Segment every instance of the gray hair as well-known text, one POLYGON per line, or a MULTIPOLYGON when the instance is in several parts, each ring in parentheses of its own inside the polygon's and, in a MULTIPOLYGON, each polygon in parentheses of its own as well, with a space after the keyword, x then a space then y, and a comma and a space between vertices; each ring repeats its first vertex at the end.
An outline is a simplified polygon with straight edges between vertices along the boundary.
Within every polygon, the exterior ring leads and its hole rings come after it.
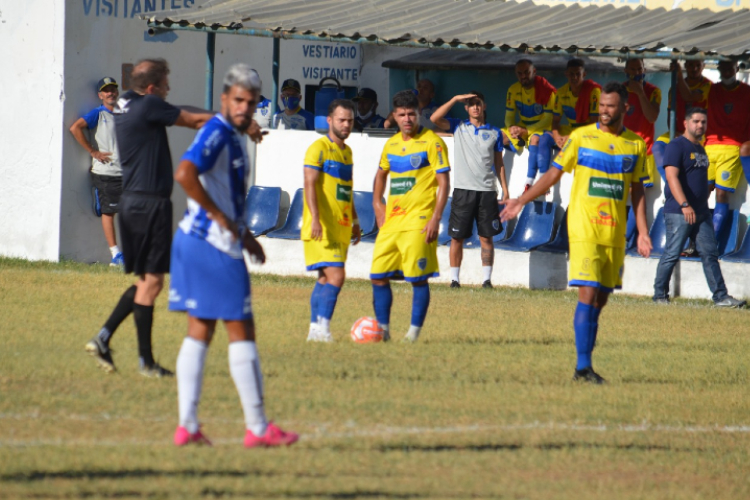
POLYGON ((223 82, 223 92, 227 93, 233 86, 237 85, 249 91, 261 91, 262 83, 257 71, 253 69, 248 65, 244 63, 238 63, 231 66, 225 75, 223 82))

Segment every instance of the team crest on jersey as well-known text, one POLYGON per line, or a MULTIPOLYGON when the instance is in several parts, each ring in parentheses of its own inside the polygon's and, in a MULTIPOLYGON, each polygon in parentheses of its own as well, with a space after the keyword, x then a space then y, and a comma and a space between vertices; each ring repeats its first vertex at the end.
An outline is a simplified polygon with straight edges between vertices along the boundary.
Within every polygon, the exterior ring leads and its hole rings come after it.
POLYGON ((733 110, 733 103, 727 103, 725 104, 724 104, 723 108, 726 114, 731 114, 733 110))
POLYGON ((415 169, 420 167, 422 163, 422 157, 419 155, 412 155, 410 158, 410 162, 411 166, 415 169))
POLYGON ((533 107, 534 111, 535 114, 537 115, 542 113, 543 111, 543 106, 540 104, 539 103, 535 103, 533 107))
POLYGON ((615 147, 614 144, 609 144, 609 146, 608 146, 611 151, 614 151, 615 147))
POLYGON ((492 221, 492 225, 493 229, 497 231, 500 227, 500 223, 499 219, 495 219, 492 221))
MULTIPOLYGON (((624 173, 628 173, 632 171, 633 167, 633 158, 629 156, 626 156, 622 158, 622 165, 623 171, 624 173)), ((611 148, 614 148, 613 144, 611 148)))
POLYGON ((487 132, 483 132, 481 135, 482 140, 486 141, 490 139, 490 134, 487 132))
POLYGON ((261 109, 261 115, 264 116, 268 115, 269 111, 270 110, 266 107, 262 108, 261 109))
POLYGON ((427 263, 427 259, 425 258, 421 258, 417 261, 417 265, 420 270, 424 271, 426 268, 427 263))

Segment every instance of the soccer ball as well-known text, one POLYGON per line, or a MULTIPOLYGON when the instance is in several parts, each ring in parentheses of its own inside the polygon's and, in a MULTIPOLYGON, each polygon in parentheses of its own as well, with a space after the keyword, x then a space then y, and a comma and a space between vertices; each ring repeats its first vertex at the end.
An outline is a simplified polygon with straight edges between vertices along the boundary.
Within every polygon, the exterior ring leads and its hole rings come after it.
POLYGON ((358 343, 374 343, 382 341, 383 337, 383 331, 380 327, 376 319, 369 317, 362 317, 353 324, 350 333, 352 340, 358 343))

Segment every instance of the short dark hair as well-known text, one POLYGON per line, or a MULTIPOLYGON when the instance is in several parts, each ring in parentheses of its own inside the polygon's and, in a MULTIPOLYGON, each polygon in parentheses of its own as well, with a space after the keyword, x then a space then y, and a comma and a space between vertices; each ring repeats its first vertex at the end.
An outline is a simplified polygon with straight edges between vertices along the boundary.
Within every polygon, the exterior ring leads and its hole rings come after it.
POLYGON ((486 103, 485 97, 483 93, 482 93, 478 91, 472 90, 468 93, 470 94, 474 94, 477 98, 481 99, 483 103, 486 103))
POLYGON ((131 85, 134 90, 142 92, 146 90, 150 85, 159 85, 167 76, 170 72, 167 61, 162 58, 155 58, 153 59, 143 59, 137 62, 132 71, 131 76, 131 85))
POLYGON ((585 61, 579 58, 574 58, 572 59, 571 59, 567 62, 566 69, 573 68, 584 68, 585 70, 585 61))
POLYGON ((516 67, 523 63, 527 63, 532 66, 534 66, 534 64, 532 60, 527 58, 523 58, 516 61, 515 66, 516 67))
POLYGON ((354 114, 355 112, 355 105, 351 100, 347 99, 335 99, 329 104, 328 109, 328 116, 332 116, 337 108, 343 108, 350 111, 354 114))
POLYGON ((411 90, 403 90, 396 93, 393 97, 392 101, 393 109, 401 108, 414 109, 418 109, 419 106, 419 102, 415 93, 411 90))
POLYGON ((623 107, 628 101, 629 96, 627 88, 619 82, 612 81, 607 83, 606 83, 602 89, 602 94, 606 94, 617 93, 620 97, 623 107))
POLYGON ((685 115, 685 119, 690 119, 695 114, 703 114, 707 116, 707 110, 703 108, 699 107, 689 107, 686 111, 685 115))

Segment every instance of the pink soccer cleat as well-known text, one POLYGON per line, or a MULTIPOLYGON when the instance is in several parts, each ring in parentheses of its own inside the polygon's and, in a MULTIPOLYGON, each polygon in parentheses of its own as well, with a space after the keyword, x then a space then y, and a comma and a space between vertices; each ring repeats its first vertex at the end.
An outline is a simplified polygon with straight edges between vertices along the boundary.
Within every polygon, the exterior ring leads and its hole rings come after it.
POLYGON ((287 446, 296 442, 299 438, 298 434, 284 431, 271 422, 269 422, 265 434, 260 437, 257 436, 251 431, 247 429, 244 441, 244 446, 247 448, 281 446, 287 446))
POLYGON ((177 446, 184 446, 193 443, 201 445, 212 446, 212 444, 208 438, 201 433, 200 429, 195 433, 191 435, 185 427, 178 426, 175 432, 174 439, 174 444, 177 446))

